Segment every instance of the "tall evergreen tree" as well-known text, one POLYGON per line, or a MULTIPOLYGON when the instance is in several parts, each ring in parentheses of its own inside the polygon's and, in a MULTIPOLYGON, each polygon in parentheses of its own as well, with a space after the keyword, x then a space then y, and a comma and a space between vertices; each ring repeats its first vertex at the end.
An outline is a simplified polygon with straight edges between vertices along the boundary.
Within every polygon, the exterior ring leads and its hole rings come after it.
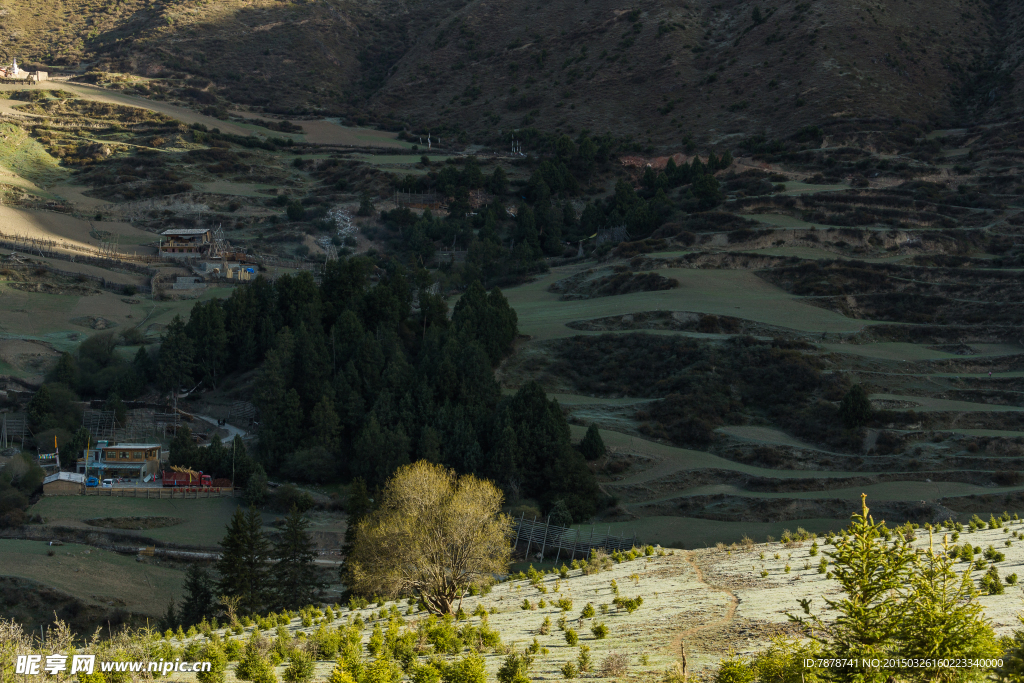
POLYGON ((169 323, 161 344, 158 365, 158 375, 163 389, 173 391, 176 395, 184 387, 192 381, 192 375, 194 364, 194 345, 185 328, 185 324, 178 315, 169 323))
POLYGON ((214 616, 214 594, 212 582, 207 570, 193 563, 186 571, 184 587, 185 592, 178 613, 178 618, 183 626, 189 626, 200 623, 203 619, 214 616))
POLYGON ((243 612, 252 613, 259 611, 269 602, 269 573, 270 545, 262 532, 262 520, 256 507, 249 507, 246 514, 238 507, 227 527, 226 534, 221 542, 222 554, 216 565, 219 575, 218 588, 221 594, 240 597, 239 607, 243 612))
POLYGON ((225 326, 225 318, 224 309, 218 300, 211 300, 205 303, 197 303, 192 309, 189 321, 184 328, 194 345, 194 359, 196 368, 205 382, 212 387, 216 387, 217 382, 226 365, 228 353, 228 338, 225 326))
POLYGON ((589 427, 583 439, 580 443, 578 449, 584 456, 586 460, 590 461, 597 460, 606 454, 606 448, 602 438, 596 425, 592 423, 589 427))
POLYGON ((293 506, 285 524, 280 540, 275 541, 273 555, 275 562, 272 572, 275 586, 276 600, 280 607, 293 609, 317 602, 327 584, 321 580, 314 561, 317 555, 315 547, 307 531, 309 522, 299 510, 293 506))

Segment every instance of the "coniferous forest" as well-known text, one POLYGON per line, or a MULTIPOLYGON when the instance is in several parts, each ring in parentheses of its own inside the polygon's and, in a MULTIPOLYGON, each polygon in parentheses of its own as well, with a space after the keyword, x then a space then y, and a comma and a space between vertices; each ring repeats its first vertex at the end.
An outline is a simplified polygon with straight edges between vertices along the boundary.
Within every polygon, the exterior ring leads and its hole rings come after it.
MULTIPOLYGON (((537 498, 546 509, 562 500, 574 520, 585 519, 597 510, 603 498, 581 452, 571 444, 568 424, 556 401, 549 401, 541 387, 531 382, 509 397, 502 395, 493 370, 511 351, 517 334, 517 317, 498 288, 488 292, 478 283, 469 287, 450 312, 443 297, 428 292, 426 272, 412 272, 390 261, 377 265, 366 257, 329 262, 320 285, 308 273, 255 282, 224 301, 197 302, 187 323, 177 319, 168 326, 155 371, 166 388, 186 387, 200 380, 215 386, 226 374, 255 372, 253 399, 259 411, 259 447, 254 459, 269 476, 305 483, 323 483, 362 477, 371 487, 381 485, 398 466, 422 459, 496 480, 511 501, 521 497, 537 498)), ((204 451, 180 439, 172 447, 172 463, 217 468, 204 451)), ((231 461, 226 454, 217 458, 221 468, 231 461)))

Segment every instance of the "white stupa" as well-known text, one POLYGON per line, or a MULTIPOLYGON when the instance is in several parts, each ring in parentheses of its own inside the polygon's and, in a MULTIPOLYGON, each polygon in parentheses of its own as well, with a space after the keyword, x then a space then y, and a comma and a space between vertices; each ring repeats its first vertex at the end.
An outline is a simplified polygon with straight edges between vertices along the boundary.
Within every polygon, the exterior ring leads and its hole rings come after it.
POLYGON ((20 71, 15 58, 13 61, 12 68, 12 72, 14 76, 15 76, 19 75, 20 71))

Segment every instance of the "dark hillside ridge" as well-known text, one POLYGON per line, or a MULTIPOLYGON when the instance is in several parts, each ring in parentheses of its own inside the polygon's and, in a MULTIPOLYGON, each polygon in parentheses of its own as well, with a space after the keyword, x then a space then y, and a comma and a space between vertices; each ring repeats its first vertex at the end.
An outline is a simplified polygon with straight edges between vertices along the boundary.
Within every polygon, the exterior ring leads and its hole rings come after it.
POLYGON ((609 133, 647 144, 676 146, 689 135, 697 142, 727 142, 732 135, 783 137, 805 126, 843 118, 900 118, 938 128, 1008 119, 1024 109, 1024 7, 1011 0, 962 0, 849 2, 845 0, 785 0, 774 5, 746 0, 643 1, 627 6, 607 0, 534 2, 530 0, 436 0, 371 4, 330 0, 285 5, 275 0, 201 2, 197 0, 125 1, 114 6, 97 0, 3 0, 2 24, 15 38, 0 48, 0 57, 60 70, 123 72, 151 77, 188 76, 186 86, 142 88, 140 94, 179 100, 225 113, 233 103, 271 114, 345 117, 351 121, 490 139, 518 128, 609 133))

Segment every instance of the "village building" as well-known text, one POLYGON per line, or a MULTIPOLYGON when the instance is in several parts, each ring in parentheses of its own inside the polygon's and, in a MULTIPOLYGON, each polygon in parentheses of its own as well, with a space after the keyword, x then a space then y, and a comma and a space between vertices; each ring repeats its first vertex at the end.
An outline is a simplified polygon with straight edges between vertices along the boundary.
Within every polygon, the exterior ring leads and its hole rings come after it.
POLYGON ((161 240, 159 252, 161 258, 183 260, 205 258, 210 252, 213 245, 212 233, 209 229, 197 228, 187 228, 185 229, 168 229, 161 233, 161 240))
POLYGON ((49 496, 72 495, 80 495, 84 494, 86 478, 84 474, 68 472, 58 472, 44 478, 43 485, 43 494, 49 496))
POLYGON ((249 281, 255 278, 258 272, 258 268, 245 253, 238 252, 222 252, 218 255, 210 257, 194 265, 195 272, 207 278, 221 278, 232 281, 243 282, 249 281))
POLYGON ((77 469, 78 473, 94 475, 101 479, 105 477, 119 477, 144 478, 149 475, 156 476, 160 469, 161 448, 159 444, 142 444, 122 443, 111 445, 104 441, 99 441, 93 449, 84 450, 82 458, 77 460, 77 469))

